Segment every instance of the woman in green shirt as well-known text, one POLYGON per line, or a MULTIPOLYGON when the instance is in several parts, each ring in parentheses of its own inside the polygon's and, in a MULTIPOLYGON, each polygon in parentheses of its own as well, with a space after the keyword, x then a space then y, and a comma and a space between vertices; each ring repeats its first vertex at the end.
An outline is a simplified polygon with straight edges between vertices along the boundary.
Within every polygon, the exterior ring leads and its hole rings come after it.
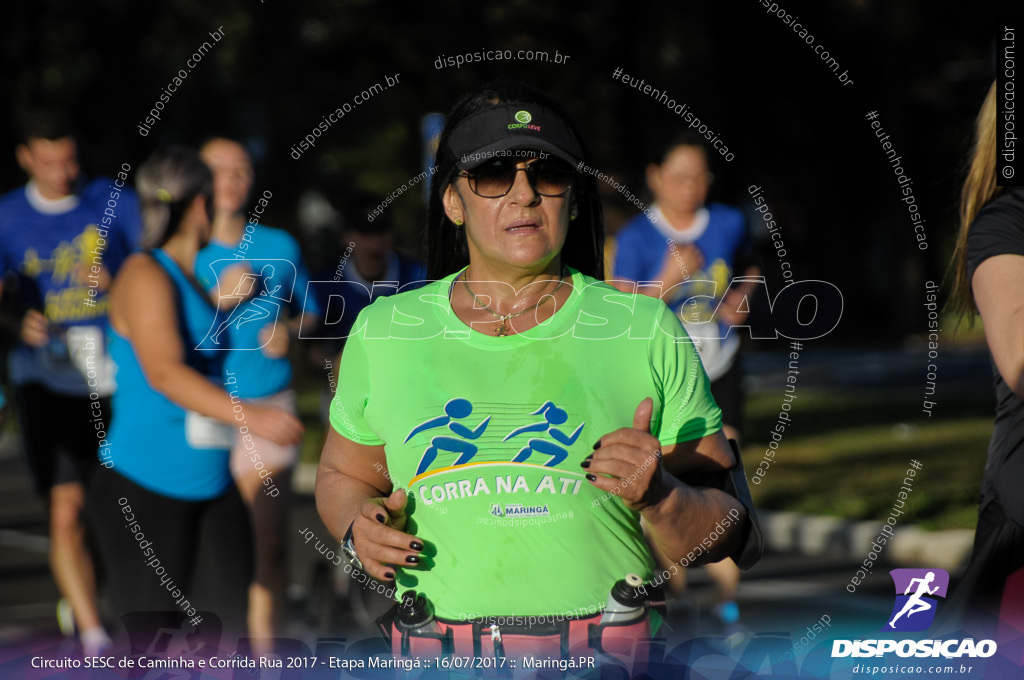
MULTIPOLYGON (((553 635, 561 652, 588 646, 587 626, 598 622, 615 582, 632 573, 646 581, 654 577, 654 562, 643 536, 644 528, 673 569, 733 557, 747 566, 760 554, 750 535, 749 506, 727 491, 738 461, 724 434, 700 359, 677 319, 659 299, 623 294, 602 282, 603 223, 594 175, 577 169, 591 162, 576 128, 556 102, 525 85, 495 84, 469 94, 453 108, 440 139, 428 220, 429 277, 437 280, 420 289, 378 300, 358 316, 342 356, 329 433, 317 475, 316 496, 321 518, 368 575, 425 596, 434 617, 430 629, 441 641, 439 650, 500 656, 515 641, 537 650, 553 635)), ((634 636, 651 633, 645 615, 634 636)))

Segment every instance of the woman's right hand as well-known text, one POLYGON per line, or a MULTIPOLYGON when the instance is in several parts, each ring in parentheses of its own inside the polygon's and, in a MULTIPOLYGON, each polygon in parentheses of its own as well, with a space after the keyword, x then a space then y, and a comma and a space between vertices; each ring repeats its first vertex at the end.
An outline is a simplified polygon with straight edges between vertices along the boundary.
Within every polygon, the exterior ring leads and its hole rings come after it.
POLYGON ((373 498, 366 501, 361 507, 352 525, 353 546, 365 572, 379 580, 393 580, 395 576, 394 564, 409 568, 420 563, 423 543, 414 536, 404 532, 407 521, 406 508, 408 497, 404 489, 399 489, 386 498, 373 498))
POLYGON ((300 443, 304 427, 299 419, 293 414, 280 408, 249 403, 244 403, 243 407, 247 424, 254 433, 279 445, 296 445, 300 443))

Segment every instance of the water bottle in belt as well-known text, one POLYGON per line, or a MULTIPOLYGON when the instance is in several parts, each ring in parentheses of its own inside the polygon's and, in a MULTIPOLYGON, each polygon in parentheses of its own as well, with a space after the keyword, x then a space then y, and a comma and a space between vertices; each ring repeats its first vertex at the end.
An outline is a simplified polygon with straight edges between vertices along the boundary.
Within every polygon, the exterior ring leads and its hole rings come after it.
POLYGON ((418 593, 414 590, 409 590, 404 592, 397 612, 396 627, 404 633, 419 632, 440 632, 440 627, 434 617, 433 607, 429 600, 423 595, 418 593))
POLYGON ((394 619, 395 633, 392 639, 392 650, 395 655, 404 657, 419 656, 432 656, 444 654, 451 654, 453 649, 450 634, 444 634, 441 626, 434 617, 433 606, 427 598, 413 590, 404 591, 394 619), (424 642, 428 643, 427 647, 422 646, 424 642), (428 648, 430 653, 425 653, 428 648))
POLYGON ((627 574, 625 578, 620 580, 615 583, 609 594, 606 607, 600 621, 601 624, 631 622, 642 618, 646 615, 645 606, 648 600, 646 589, 643 585, 643 581, 637 574, 627 574))

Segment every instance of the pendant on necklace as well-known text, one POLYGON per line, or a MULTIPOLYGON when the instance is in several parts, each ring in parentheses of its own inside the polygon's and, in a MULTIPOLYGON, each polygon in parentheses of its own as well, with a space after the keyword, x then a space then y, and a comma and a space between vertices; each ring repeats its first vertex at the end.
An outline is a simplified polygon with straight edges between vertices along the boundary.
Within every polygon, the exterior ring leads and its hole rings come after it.
POLYGON ((501 317, 501 324, 495 331, 495 335, 498 337, 504 337, 509 335, 508 330, 506 326, 507 317, 501 317))

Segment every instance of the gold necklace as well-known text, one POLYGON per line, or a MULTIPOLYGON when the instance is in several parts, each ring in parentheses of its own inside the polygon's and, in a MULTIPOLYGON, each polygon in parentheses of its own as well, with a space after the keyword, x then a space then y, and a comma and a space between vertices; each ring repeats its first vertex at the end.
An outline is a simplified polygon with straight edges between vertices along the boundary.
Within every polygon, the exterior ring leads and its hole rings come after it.
POLYGON ((486 311, 497 319, 501 320, 501 324, 495 331, 495 335, 499 337, 509 336, 509 334, 506 322, 527 312, 537 308, 547 300, 549 296, 553 296, 564 285, 564 274, 561 275, 559 283, 553 291, 544 295, 538 302, 531 306, 518 312, 502 315, 495 312, 486 305, 482 303, 469 286, 468 281, 465 275, 468 271, 468 267, 462 274, 462 280, 467 291, 472 297, 475 304, 486 311))

